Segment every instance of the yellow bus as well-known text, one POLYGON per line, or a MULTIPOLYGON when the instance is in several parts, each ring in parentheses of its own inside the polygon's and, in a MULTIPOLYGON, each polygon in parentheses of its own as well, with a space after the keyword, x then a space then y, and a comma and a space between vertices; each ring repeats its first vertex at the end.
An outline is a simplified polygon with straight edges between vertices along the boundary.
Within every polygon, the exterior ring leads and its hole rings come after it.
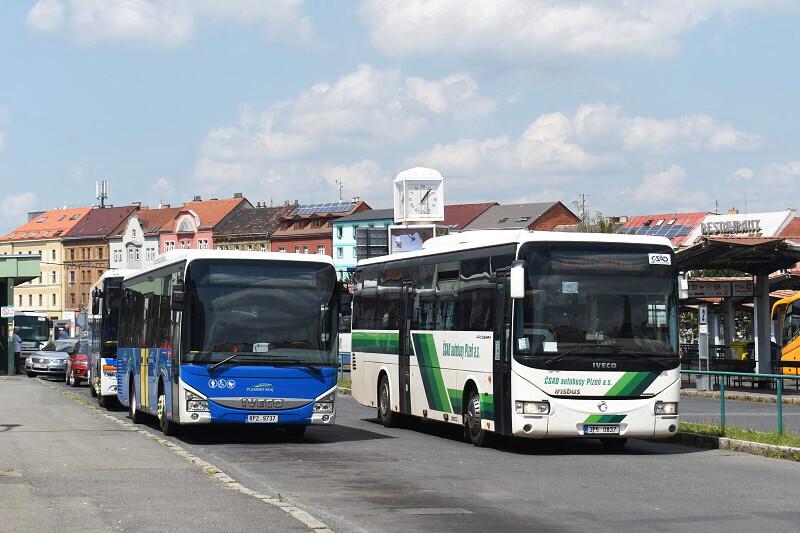
MULTIPOLYGON (((780 355, 780 360, 782 364, 800 365, 800 291, 792 296, 777 301, 772 307, 772 320, 778 325, 775 333, 776 341, 781 348, 780 355)), ((783 374, 797 375, 800 370, 798 366, 790 367, 785 366, 781 368, 783 374)))

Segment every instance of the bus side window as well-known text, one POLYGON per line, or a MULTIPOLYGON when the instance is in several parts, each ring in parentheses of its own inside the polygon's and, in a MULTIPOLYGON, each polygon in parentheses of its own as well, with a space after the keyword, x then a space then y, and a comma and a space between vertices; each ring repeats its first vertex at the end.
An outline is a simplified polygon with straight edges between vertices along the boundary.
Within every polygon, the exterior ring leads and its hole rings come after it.
POLYGON ((800 300, 797 300, 786 307, 786 313, 784 318, 783 337, 782 341, 784 346, 797 338, 800 333, 800 300))

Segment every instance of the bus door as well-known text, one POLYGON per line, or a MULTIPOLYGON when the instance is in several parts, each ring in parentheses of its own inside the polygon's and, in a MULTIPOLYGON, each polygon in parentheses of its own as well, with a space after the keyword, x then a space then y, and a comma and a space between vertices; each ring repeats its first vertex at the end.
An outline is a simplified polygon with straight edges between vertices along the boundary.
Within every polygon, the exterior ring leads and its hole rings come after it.
POLYGON ((403 280, 402 285, 402 311, 400 323, 398 356, 400 412, 406 414, 411 414, 410 365, 410 358, 412 349, 410 336, 413 308, 413 282, 409 280, 403 280))
POLYGON ((509 291, 510 283, 510 271, 506 269, 496 272, 495 310, 493 368, 493 383, 495 432, 507 435, 511 433, 511 388, 510 384, 511 374, 511 306, 512 302, 509 291))

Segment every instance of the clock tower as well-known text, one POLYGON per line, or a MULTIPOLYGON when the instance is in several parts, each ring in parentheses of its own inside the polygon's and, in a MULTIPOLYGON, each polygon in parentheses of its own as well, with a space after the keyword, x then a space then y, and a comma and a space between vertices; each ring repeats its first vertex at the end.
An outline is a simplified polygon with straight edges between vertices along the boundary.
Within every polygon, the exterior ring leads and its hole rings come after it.
POLYGON ((394 214, 395 222, 401 224, 444 222, 443 177, 437 170, 421 167, 415 167, 399 173, 394 180, 394 214))

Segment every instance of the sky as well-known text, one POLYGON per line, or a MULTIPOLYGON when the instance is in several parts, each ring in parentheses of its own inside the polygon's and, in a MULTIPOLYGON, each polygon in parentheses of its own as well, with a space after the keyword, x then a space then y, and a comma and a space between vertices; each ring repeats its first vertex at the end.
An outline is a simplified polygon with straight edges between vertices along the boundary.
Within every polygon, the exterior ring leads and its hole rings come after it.
POLYGON ((94 204, 96 179, 108 179, 111 204, 179 205, 196 195, 226 197, 241 191, 252 203, 325 202, 343 198, 359 196, 375 208, 391 207, 393 176, 412 166, 434 167, 445 176, 445 203, 562 201, 570 207, 583 194, 589 211, 613 216, 738 208, 750 212, 800 208, 800 133, 798 113, 800 6, 794 1, 772 0, 351 0, 38 0, 0 3, 0 235, 25 222, 27 211, 94 204))

